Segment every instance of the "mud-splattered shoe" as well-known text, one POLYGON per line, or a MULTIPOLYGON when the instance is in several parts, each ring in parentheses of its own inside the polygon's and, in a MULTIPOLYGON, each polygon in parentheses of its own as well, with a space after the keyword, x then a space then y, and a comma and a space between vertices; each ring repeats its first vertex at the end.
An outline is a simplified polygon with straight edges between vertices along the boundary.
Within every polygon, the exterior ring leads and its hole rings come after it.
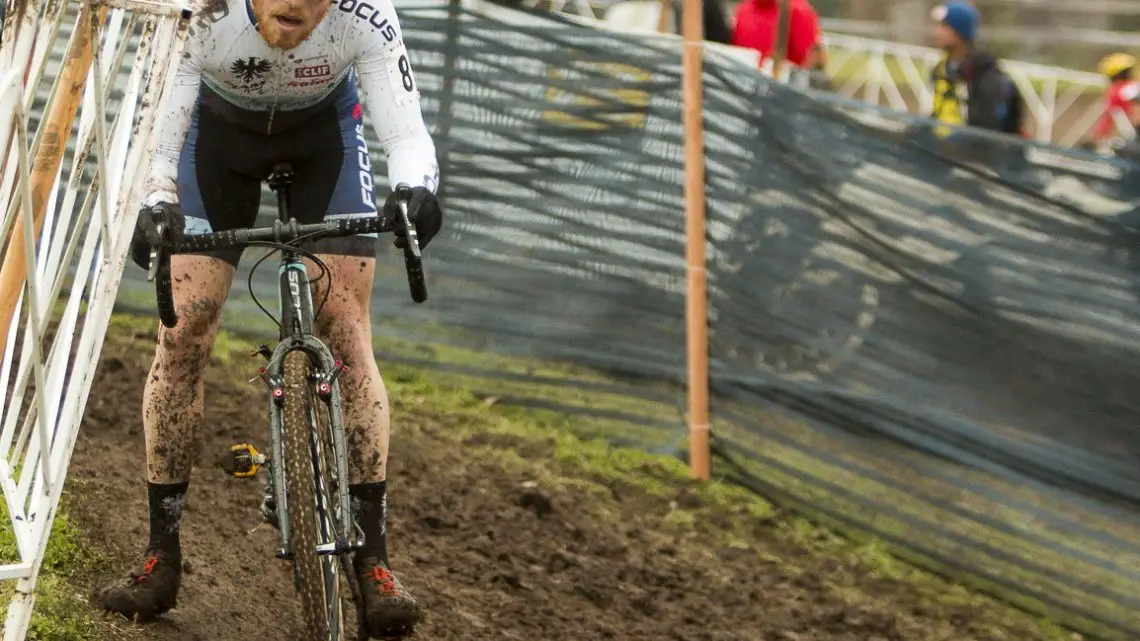
POLYGON ((422 616, 422 610, 396 576, 377 558, 370 557, 357 561, 356 570, 362 593, 366 618, 366 628, 370 636, 375 639, 398 639, 411 633, 422 616))
POLYGON ((97 591, 95 599, 103 609, 120 614, 135 621, 147 621, 165 613, 175 607, 181 579, 181 564, 173 562, 165 553, 148 553, 141 572, 132 572, 129 578, 119 580, 97 591))

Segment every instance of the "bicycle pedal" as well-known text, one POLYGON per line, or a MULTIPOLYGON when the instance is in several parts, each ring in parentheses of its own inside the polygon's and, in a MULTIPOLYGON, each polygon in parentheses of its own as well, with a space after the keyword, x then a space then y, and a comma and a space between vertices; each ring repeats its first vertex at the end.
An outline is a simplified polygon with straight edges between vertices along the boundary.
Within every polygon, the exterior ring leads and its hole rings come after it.
POLYGON ((231 447, 229 451, 220 458, 219 465, 226 473, 237 478, 250 478, 255 476, 261 466, 266 464, 268 460, 266 456, 260 453, 250 444, 238 444, 231 447))

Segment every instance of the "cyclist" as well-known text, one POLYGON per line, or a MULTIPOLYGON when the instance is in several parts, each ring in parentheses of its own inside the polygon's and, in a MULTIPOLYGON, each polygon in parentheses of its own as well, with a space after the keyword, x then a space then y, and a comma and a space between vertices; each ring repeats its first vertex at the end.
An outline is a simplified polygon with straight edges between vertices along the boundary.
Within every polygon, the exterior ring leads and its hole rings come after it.
MULTIPOLYGON (((259 208, 261 184, 276 163, 291 162, 298 187, 291 196, 291 214, 302 223, 317 222, 327 216, 377 216, 376 197, 357 86, 365 93, 370 118, 388 159, 389 182, 413 187, 409 212, 423 246, 441 229, 442 212, 434 193, 439 179, 435 148, 421 114, 419 92, 391 0, 213 0, 194 24, 179 65, 132 244, 132 259, 143 268, 148 264, 148 234, 160 219, 177 233, 200 233, 252 226, 259 208)), ((180 522, 203 416, 203 376, 241 251, 226 251, 172 257, 173 296, 180 322, 174 329, 160 327, 155 358, 147 380, 143 402, 150 524, 149 541, 142 570, 101 590, 97 596, 103 608, 143 621, 174 608, 181 578, 180 522)), ((374 268, 374 238, 323 239, 302 246, 320 255, 330 270, 333 289, 316 320, 316 331, 349 367, 341 379, 354 511, 365 533, 365 548, 358 552, 355 565, 365 601, 368 631, 377 639, 410 632, 421 615, 416 602, 389 568, 386 544, 386 467, 389 439, 389 404, 373 354, 369 314, 374 268)), ((382 215, 395 219, 395 199, 389 195, 382 215)), ((408 241, 398 234, 397 247, 408 241)))
POLYGON ((1136 104, 1140 97, 1140 85, 1134 77, 1137 61, 1135 57, 1127 54, 1119 53, 1106 56, 1098 63, 1098 71, 1108 79, 1110 83, 1105 93, 1105 112, 1098 121, 1093 132, 1092 141, 1098 152, 1110 154, 1112 141, 1122 132, 1128 132, 1127 139, 1136 138, 1132 133, 1140 124, 1140 107, 1136 104))

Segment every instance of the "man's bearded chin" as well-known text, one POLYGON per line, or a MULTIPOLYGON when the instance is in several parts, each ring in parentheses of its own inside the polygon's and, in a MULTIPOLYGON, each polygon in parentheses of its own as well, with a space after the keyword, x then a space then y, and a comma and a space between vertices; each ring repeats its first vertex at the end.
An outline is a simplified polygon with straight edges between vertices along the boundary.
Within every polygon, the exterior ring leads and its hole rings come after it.
POLYGON ((258 30, 265 41, 272 47, 287 50, 294 48, 303 42, 316 28, 328 13, 329 3, 324 0, 252 0, 253 11, 258 22, 258 30))

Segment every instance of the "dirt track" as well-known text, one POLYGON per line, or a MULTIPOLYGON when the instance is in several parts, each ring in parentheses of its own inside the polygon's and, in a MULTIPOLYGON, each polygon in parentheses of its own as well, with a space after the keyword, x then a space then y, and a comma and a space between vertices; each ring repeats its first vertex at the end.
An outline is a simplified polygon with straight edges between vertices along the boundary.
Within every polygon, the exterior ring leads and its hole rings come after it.
MULTIPOLYGON (((535 472, 522 462, 506 464, 495 453, 512 447, 529 461, 548 455, 543 442, 525 442, 503 435, 455 438, 457 418, 435 415, 411 402, 397 405, 397 427, 391 464, 393 561, 430 613, 416 639, 457 640, 810 641, 1046 639, 1030 625, 1017 630, 992 621, 1009 613, 991 614, 964 599, 958 607, 932 606, 929 598, 905 583, 873 577, 844 560, 794 546, 775 534, 780 519, 754 519, 731 541, 699 529, 670 527, 670 511, 701 501, 681 483, 672 499, 650 496, 638 488, 618 483, 534 484, 535 472)), ((208 409, 204 440, 185 518, 184 545, 187 567, 179 606, 159 623, 142 626, 109 619, 106 638, 219 641, 288 637, 297 625, 286 564, 272 558, 272 530, 254 527, 260 484, 225 478, 210 462, 224 447, 247 438, 262 442, 260 389, 243 383, 238 373, 255 366, 235 358, 234 365, 214 368, 207 387, 208 409)), ((149 336, 123 337, 121 332, 107 344, 72 467, 71 514, 95 548, 108 552, 122 569, 138 560, 145 544, 145 495, 140 407, 141 387, 152 350, 149 336)), ((89 577, 92 585, 109 577, 89 577)), ((725 513, 725 522, 742 516, 725 513)))

